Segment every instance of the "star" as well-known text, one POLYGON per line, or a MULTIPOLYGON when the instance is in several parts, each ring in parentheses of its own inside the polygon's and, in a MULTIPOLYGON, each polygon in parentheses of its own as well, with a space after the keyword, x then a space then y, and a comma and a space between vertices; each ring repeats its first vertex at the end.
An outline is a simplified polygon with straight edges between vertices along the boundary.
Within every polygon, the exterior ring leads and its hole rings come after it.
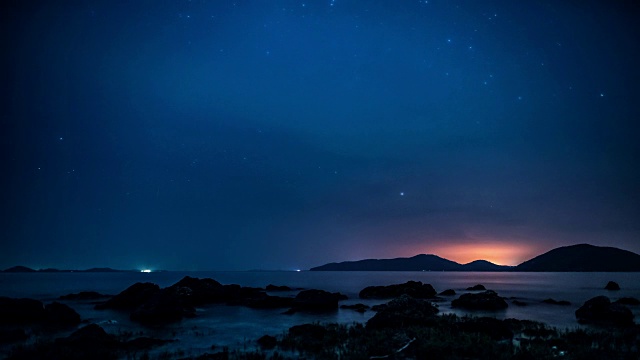
POLYGON ((406 194, 404 192, 400 192, 400 196, 404 196, 406 194))

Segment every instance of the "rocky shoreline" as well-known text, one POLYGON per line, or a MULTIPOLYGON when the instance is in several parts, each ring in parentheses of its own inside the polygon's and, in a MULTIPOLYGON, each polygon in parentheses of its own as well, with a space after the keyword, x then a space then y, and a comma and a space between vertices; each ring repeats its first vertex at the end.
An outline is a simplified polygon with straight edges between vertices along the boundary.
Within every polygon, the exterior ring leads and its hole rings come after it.
MULTIPOLYGON (((360 312, 375 311, 375 315, 364 324, 341 325, 313 323, 293 326, 283 334, 267 334, 253 341, 254 349, 219 349, 193 357, 184 357, 181 351, 166 351, 156 357, 164 359, 283 359, 287 358, 332 359, 363 359, 386 358, 404 359, 433 358, 452 359, 461 358, 533 359, 556 358, 637 358, 640 346, 640 326, 634 323, 630 306, 639 306, 636 298, 622 298, 612 302, 607 296, 597 296, 585 302, 575 313, 576 323, 593 324, 598 328, 560 331, 535 321, 472 316, 476 310, 500 312, 509 306, 507 299, 477 283, 459 295, 449 288, 439 294, 431 285, 415 281, 385 286, 368 286, 359 293, 360 299, 382 299, 388 302, 370 308, 365 304, 339 305, 346 295, 315 289, 296 289, 296 296, 275 296, 267 292, 294 292, 287 286, 268 285, 265 289, 222 284, 210 278, 199 279, 187 276, 178 282, 163 289, 152 283, 136 283, 114 296, 90 292, 72 293, 59 298, 67 304, 56 301, 46 305, 37 300, 0 297, 0 338, 3 345, 11 346, 8 359, 48 358, 53 359, 148 359, 150 350, 174 342, 172 338, 158 339, 132 334, 111 335, 97 324, 83 323, 72 302, 93 301, 97 310, 117 311, 128 315, 131 320, 143 327, 161 327, 197 316, 196 307, 212 304, 221 304, 259 309, 282 309, 282 316, 299 312, 314 314, 335 311, 339 308, 360 312), (467 310, 469 316, 439 314, 438 302, 451 301, 451 307, 467 310), (70 334, 50 341, 29 338, 40 332, 51 334, 70 334)), ((566 306, 568 301, 545 299, 546 304, 566 306)), ((512 299, 511 303, 521 307, 527 304, 512 299)), ((606 287, 614 292, 617 284, 609 283, 606 287)))

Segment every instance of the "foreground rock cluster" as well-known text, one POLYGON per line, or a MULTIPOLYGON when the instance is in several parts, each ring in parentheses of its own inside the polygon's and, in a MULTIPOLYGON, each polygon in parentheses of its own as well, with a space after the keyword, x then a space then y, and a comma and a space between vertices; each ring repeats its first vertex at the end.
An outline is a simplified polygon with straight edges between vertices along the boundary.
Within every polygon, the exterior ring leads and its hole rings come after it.
MULTIPOLYGON (((295 358, 429 358, 456 359, 479 358, 506 359, 585 358, 637 358, 640 341, 640 327, 633 322, 634 315, 627 306, 640 306, 640 301, 633 298, 621 298, 613 302, 608 297, 599 296, 586 301, 575 313, 577 321, 607 327, 607 331, 590 333, 580 330, 564 333, 532 321, 510 319, 500 320, 490 317, 460 317, 450 314, 440 315, 436 303, 447 300, 439 296, 457 296, 451 288, 438 294, 432 286, 418 281, 410 281, 403 284, 367 287, 358 294, 362 299, 386 299, 390 301, 370 308, 365 304, 344 305, 339 307, 362 312, 372 310, 377 313, 363 325, 307 324, 292 327, 286 334, 264 335, 255 344, 263 349, 257 352, 227 351, 203 355, 198 359, 265 359, 269 353, 272 359, 295 358), (581 351, 580 347, 591 349, 592 353, 581 351)), ((60 297, 68 301, 98 301, 96 309, 110 309, 129 313, 131 320, 144 325, 157 326, 196 316, 195 307, 210 304, 223 304, 261 309, 287 309, 283 314, 300 311, 311 312, 335 311, 347 296, 316 289, 296 290, 296 295, 289 287, 270 285, 265 289, 222 284, 212 279, 196 279, 188 276, 164 289, 153 283, 136 283, 115 296, 86 292, 60 297), (273 296, 266 291, 273 292, 288 292, 290 296, 273 296)), ((16 359, 46 358, 51 359, 98 359, 137 358, 137 353, 172 341, 142 337, 122 339, 108 334, 98 325, 90 324, 52 342, 36 342, 33 346, 17 347, 9 358, 16 359)), ((23 341, 28 335, 19 327, 34 326, 54 329, 77 328, 81 321, 80 317, 70 306, 56 302, 48 304, 29 299, 0 298, 0 339, 6 343, 23 341)), ((508 303, 495 292, 477 284, 450 301, 453 308, 500 312, 508 307, 508 303)), ((547 299, 541 302, 553 306, 570 306, 570 302, 547 299)))
MULTIPOLYGON (((260 288, 244 287, 237 285, 223 285, 212 279, 198 279, 187 276, 177 283, 166 288, 161 288, 157 285, 152 283, 136 283, 112 298, 101 304, 96 305, 96 309, 111 309, 129 311, 131 320, 147 325, 160 325, 195 316, 195 307, 210 304, 224 304, 263 309, 289 308, 288 313, 293 313, 297 311, 321 311, 338 309, 338 302, 347 298, 341 294, 312 289, 300 291, 295 297, 286 297, 269 295, 265 290, 260 288)), ((286 291, 284 287, 271 286, 272 291, 286 291)))

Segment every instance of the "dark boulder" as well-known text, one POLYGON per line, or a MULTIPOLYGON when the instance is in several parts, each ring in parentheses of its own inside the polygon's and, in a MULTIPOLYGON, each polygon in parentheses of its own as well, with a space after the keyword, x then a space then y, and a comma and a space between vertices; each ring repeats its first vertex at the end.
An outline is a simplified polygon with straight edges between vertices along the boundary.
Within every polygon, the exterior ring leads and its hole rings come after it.
POLYGON ((45 310, 44 320, 49 326, 64 327, 73 326, 77 325, 81 322, 81 318, 79 314, 73 309, 66 305, 57 302, 53 302, 53 303, 46 305, 44 310, 45 310))
POLYGON ((509 306, 502 297, 498 296, 496 292, 490 290, 481 293, 473 294, 462 294, 459 298, 452 301, 452 307, 468 309, 469 310, 500 310, 505 309, 509 306))
POLYGON ((91 291, 84 291, 82 292, 69 294, 67 295, 60 296, 59 300, 72 300, 76 301, 89 300, 96 300, 101 299, 108 298, 112 297, 112 295, 108 295, 97 293, 99 292, 91 291))
POLYGON ((507 323, 497 319, 488 317, 481 317, 479 318, 471 317, 457 324, 458 329, 462 332, 471 333, 479 333, 484 334, 497 341, 501 340, 510 339, 513 337, 513 333, 507 324, 507 323))
POLYGON ((215 280, 208 278, 201 279, 197 278, 193 278, 189 276, 186 276, 178 282, 167 288, 170 291, 179 292, 183 298, 182 300, 192 305, 197 305, 223 302, 229 300, 224 286, 215 280))
POLYGON ((277 340, 275 337, 268 335, 264 335, 257 340, 258 345, 262 348, 265 349, 271 349, 275 348, 277 344, 277 340))
POLYGON ((341 305, 340 308, 344 309, 348 309, 353 310, 357 312, 363 313, 370 308, 368 305, 357 303, 358 304, 346 305, 341 305))
POLYGON ((359 297, 365 299, 388 299, 400 297, 402 295, 408 295, 414 298, 425 299, 433 298, 436 294, 435 289, 429 284, 424 284, 418 281, 409 281, 403 284, 396 284, 385 286, 369 286, 359 292, 359 297))
POLYGON ((556 305, 567 306, 572 304, 568 301, 564 300, 557 301, 551 298, 541 301, 544 303, 552 305, 556 305))
POLYGON ((266 286, 266 291, 274 292, 281 291, 289 291, 293 290, 289 287, 287 286, 278 286, 271 284, 270 284, 266 286))
POLYGON ((26 332, 22 329, 0 329, 0 344, 4 344, 20 342, 25 340, 29 337, 26 332))
POLYGON ((575 311, 575 316, 580 323, 590 323, 603 325, 624 326, 632 325, 634 316, 630 309, 618 303, 611 303, 608 297, 604 296, 597 296, 585 302, 579 309, 575 311))
POLYGON ((484 291, 486 290, 485 286, 481 285, 482 284, 478 284, 471 287, 469 287, 465 290, 472 291, 484 291))
POLYGON ((456 295, 456 292, 452 289, 448 289, 443 291, 438 295, 445 296, 452 296, 456 295))
POLYGON ((619 299, 614 302, 615 303, 623 305, 629 305, 633 306, 640 305, 640 300, 637 299, 632 297, 624 297, 619 299))
POLYGON ((339 293, 332 293, 325 291, 312 289, 302 291, 295 297, 292 303, 292 309, 297 310, 324 311, 338 309, 338 301, 342 300, 346 297, 339 293))
POLYGON ((95 309, 116 309, 121 310, 134 309, 145 303, 155 295, 161 291, 158 285, 151 283, 136 283, 131 286, 102 304, 95 305, 95 309))
POLYGON ((130 320, 146 325, 161 325, 179 321, 185 317, 195 317, 195 310, 185 298, 187 297, 186 292, 190 292, 188 288, 166 288, 156 294, 147 301, 136 308, 130 315, 130 320))
POLYGON ((366 328, 399 328, 413 326, 427 326, 433 323, 436 315, 439 310, 429 302, 421 299, 416 299, 407 295, 402 296, 389 302, 385 308, 380 310, 372 318, 367 321, 366 328))
POLYGON ((38 322, 41 322, 44 318, 45 313, 43 303, 37 300, 25 298, 17 299, 5 297, 0 297, 0 324, 26 324, 38 322))
POLYGON ((606 290, 615 291, 620 290, 620 285, 613 281, 609 281, 606 285, 605 288, 606 290))

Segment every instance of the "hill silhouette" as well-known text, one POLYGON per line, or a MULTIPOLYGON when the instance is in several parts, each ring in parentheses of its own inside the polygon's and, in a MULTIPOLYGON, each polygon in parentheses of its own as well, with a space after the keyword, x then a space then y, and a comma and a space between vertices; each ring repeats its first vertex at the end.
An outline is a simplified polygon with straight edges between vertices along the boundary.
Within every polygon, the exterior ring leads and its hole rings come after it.
POLYGON ((557 248, 522 263, 513 269, 517 271, 542 272, 634 272, 640 271, 640 255, 634 253, 629 251, 611 247, 602 247, 586 244, 575 245, 557 248))
POLYGON ((348 261, 337 263, 331 263, 311 268, 310 271, 512 271, 535 272, 640 272, 640 255, 629 251, 611 247, 602 247, 586 244, 579 244, 554 249, 546 253, 535 257, 516 266, 500 266, 485 260, 477 260, 466 264, 462 264, 434 255, 427 255, 423 254, 408 258, 380 259, 369 259, 357 261, 348 261))

